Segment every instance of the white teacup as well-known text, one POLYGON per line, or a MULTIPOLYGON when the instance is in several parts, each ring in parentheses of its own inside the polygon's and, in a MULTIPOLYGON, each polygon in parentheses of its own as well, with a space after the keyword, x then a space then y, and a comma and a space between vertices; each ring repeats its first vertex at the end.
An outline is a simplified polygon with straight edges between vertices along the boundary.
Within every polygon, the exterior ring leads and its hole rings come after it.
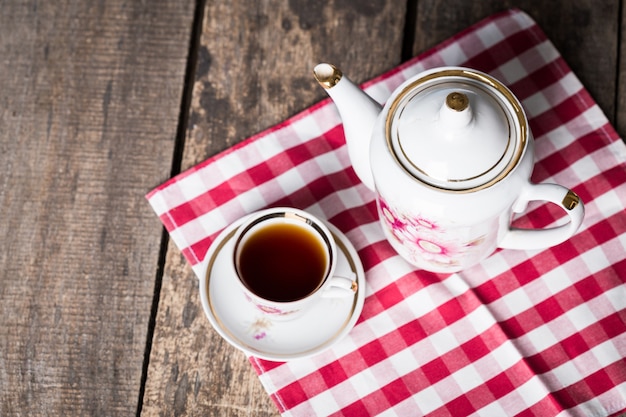
POLYGON ((343 277, 334 275, 338 254, 334 238, 324 223, 308 212, 293 208, 281 207, 264 210, 254 213, 239 227, 234 236, 233 262, 238 284, 248 300, 261 312, 276 319, 293 319, 313 303, 324 297, 344 297, 354 295, 357 289, 356 276, 343 277))

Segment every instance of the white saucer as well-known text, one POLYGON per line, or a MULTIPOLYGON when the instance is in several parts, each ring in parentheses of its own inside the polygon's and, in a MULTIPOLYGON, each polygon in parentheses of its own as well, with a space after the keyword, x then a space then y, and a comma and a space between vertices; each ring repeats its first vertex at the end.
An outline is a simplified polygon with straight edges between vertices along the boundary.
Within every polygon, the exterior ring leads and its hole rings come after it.
POLYGON ((231 255, 234 242, 232 238, 237 228, 246 218, 237 221, 222 231, 209 248, 201 269, 200 292, 202 305, 209 320, 218 333, 230 344, 250 355, 260 358, 275 361, 286 361, 310 356, 325 350, 345 336, 354 326, 362 310, 365 296, 365 280, 363 266, 353 246, 342 232, 331 224, 324 222, 335 238, 339 256, 336 270, 340 276, 342 271, 355 273, 357 277, 358 289, 354 297, 340 298, 325 298, 315 305, 310 307, 299 317, 290 321, 274 321, 257 310, 245 297, 243 293, 236 285, 231 255))

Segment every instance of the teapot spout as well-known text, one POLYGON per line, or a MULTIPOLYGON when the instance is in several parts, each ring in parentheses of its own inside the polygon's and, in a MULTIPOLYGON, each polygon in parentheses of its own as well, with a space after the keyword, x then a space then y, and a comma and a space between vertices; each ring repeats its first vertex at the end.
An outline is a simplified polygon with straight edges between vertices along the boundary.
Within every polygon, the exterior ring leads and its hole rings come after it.
POLYGON ((360 180, 372 191, 375 187, 370 162, 370 143, 375 122, 383 108, 349 79, 343 75, 341 71, 331 64, 320 63, 313 70, 315 78, 335 103, 342 120, 350 159, 353 167, 360 180))

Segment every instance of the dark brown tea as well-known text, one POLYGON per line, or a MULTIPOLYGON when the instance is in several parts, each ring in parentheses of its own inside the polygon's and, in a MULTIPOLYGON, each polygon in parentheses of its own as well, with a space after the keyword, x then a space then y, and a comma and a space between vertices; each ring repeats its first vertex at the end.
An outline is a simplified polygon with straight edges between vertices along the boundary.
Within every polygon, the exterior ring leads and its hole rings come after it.
POLYGON ((275 223, 263 227, 253 232, 245 242, 240 251, 238 267, 240 277, 247 288, 257 295, 267 300, 283 302, 299 300, 307 296, 316 290, 324 280, 327 267, 327 250, 318 237, 305 227, 289 223, 275 223))

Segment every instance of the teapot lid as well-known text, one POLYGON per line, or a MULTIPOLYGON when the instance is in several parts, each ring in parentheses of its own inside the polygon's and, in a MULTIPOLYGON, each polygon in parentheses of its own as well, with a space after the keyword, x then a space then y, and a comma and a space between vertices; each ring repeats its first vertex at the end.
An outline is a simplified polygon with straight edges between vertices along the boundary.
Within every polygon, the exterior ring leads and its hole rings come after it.
POLYGON ((404 170, 418 180, 434 188, 455 192, 470 192, 489 187, 507 176, 517 165, 523 155, 528 139, 527 121, 521 105, 515 96, 501 83, 487 74, 466 68, 450 67, 432 71, 407 84, 390 103, 386 123, 386 135, 389 148, 394 157, 404 170))

